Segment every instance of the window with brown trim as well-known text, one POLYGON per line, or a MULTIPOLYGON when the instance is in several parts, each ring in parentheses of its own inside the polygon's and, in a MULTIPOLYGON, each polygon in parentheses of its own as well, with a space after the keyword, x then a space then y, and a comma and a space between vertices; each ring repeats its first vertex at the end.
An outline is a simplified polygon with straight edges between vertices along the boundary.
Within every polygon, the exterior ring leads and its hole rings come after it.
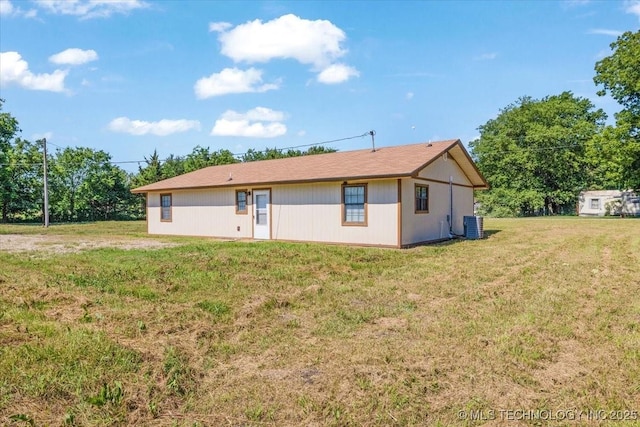
POLYGON ((247 214, 247 191, 245 190, 236 190, 236 214, 247 214))
POLYGON ((344 184, 342 187, 342 208, 343 214, 342 221, 343 225, 367 225, 367 184, 344 184))
POLYGON ((427 185, 415 184, 415 213, 429 213, 429 186, 427 185))
POLYGON ((161 221, 169 222, 172 221, 172 194, 160 194, 161 216, 161 221))

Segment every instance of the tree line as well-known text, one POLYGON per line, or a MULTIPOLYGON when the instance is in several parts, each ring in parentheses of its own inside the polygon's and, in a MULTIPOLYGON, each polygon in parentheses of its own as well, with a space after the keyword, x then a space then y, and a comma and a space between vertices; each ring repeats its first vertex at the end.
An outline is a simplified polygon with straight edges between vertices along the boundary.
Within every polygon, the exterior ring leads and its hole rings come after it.
MULTIPOLYGON (((621 111, 615 114, 615 125, 607 125, 604 110, 596 109, 591 101, 568 92, 537 99, 525 96, 501 110, 497 117, 478 127, 481 137, 469 143, 471 155, 490 185, 490 189, 476 194, 483 215, 504 216, 573 213, 579 191, 587 189, 640 189, 640 31, 623 33, 611 46, 613 54, 595 63, 595 84, 601 86, 599 96, 610 94, 621 106, 621 111)), ((51 221, 82 221, 144 218, 145 213, 143 196, 131 194, 130 189, 203 168, 207 166, 333 152, 332 148, 314 146, 305 151, 269 149, 263 151, 251 150, 239 157, 226 150, 214 151, 198 146, 189 154, 161 159, 155 151, 140 165, 136 173, 128 173, 113 163, 108 152, 84 147, 60 148, 48 155, 50 192, 49 204, 51 221)), ((2 110, 4 101, 0 100, 0 221, 40 221, 43 213, 43 140, 32 142, 21 138, 17 119, 2 110)))

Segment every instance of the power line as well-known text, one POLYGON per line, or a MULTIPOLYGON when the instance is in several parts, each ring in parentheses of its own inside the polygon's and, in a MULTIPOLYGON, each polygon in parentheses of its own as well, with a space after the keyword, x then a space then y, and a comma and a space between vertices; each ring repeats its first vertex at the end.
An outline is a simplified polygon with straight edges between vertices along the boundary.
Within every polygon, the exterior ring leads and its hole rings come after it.
MULTIPOLYGON (((330 140, 315 143, 279 148, 273 148, 273 150, 280 151, 317 146, 338 142, 364 137, 371 134, 372 131, 368 131, 363 134, 330 140)), ((109 164, 129 164, 142 163, 148 161, 145 159, 143 160, 110 161, 109 164)), ((34 162, 25 163, 21 162, 17 162, 13 164, 25 166, 42 166, 42 163, 34 162)), ((232 153, 231 155, 235 157, 240 157, 250 153, 250 151, 242 153, 232 153)), ((268 149, 251 151, 251 153, 266 153, 272 149, 266 148, 268 149)), ((47 144, 56 146, 61 149, 70 148, 68 147, 62 147, 56 144, 47 141, 47 144)), ((165 162, 170 159, 168 158, 160 160, 160 162, 165 162)), ((9 164, 0 164, 0 166, 8 166, 13 165, 8 163, 9 164)))
POLYGON ((50 145, 52 145, 58 148, 62 149, 69 148, 67 147, 63 147, 51 142, 47 141, 46 143, 50 145))
MULTIPOLYGON (((290 150, 300 148, 310 147, 328 144, 348 140, 365 137, 365 136, 370 135, 370 131, 369 131, 359 135, 347 137, 331 140, 308 144, 287 147, 279 148, 273 148, 273 150, 279 151, 290 150)), ((125 161, 109 162, 115 164, 126 164, 146 162, 146 158, 145 160, 135 160, 125 161)), ((235 157, 240 157, 250 153, 249 151, 242 153, 232 153, 231 155, 235 157)), ((263 150, 251 151, 254 153, 265 153, 271 149, 267 149, 263 150)), ((170 159, 164 159, 159 162, 165 162, 170 159)))

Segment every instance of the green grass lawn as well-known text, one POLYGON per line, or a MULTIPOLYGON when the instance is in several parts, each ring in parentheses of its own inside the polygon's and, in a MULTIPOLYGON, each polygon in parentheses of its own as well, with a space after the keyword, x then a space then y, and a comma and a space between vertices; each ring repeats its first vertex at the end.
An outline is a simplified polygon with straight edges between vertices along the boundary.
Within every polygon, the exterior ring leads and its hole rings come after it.
POLYGON ((486 240, 454 242, 405 250, 268 242, 223 242, 210 239, 146 236, 144 223, 95 223, 49 227, 0 225, 0 241, 9 242, 0 253, 0 425, 199 425, 348 426, 499 425, 638 425, 640 418, 640 220, 624 219, 539 218, 535 219, 485 219, 486 240), (575 416, 576 420, 529 420, 505 411, 525 411, 558 418, 575 416), (598 411, 627 421, 588 419, 587 411, 598 411), (30 238, 39 240, 30 247, 17 242, 30 238))

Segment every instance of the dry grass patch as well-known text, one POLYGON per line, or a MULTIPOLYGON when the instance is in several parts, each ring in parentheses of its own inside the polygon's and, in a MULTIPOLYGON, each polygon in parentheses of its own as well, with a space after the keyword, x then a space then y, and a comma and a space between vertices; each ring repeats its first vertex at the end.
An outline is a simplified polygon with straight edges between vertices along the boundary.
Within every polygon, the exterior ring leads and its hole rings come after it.
MULTIPOLYGON (((501 410, 639 410, 640 394, 640 229, 636 220, 546 219, 486 220, 489 238, 479 241, 462 241, 401 251, 304 244, 220 242, 195 238, 147 239, 176 245, 151 251, 110 246, 35 258, 31 252, 0 252, 0 418, 4 424, 89 425, 139 424, 152 425, 385 425, 567 425, 563 422, 460 419, 459 412, 485 414, 501 410)), ((114 235, 114 224, 89 224, 66 229, 50 238, 146 240, 138 225, 130 224, 114 235)), ((19 227, 0 227, 0 234, 30 234, 19 227)), ((635 420, 608 422, 614 426, 637 425, 635 420)), ((590 423, 586 418, 569 425, 590 423)))

